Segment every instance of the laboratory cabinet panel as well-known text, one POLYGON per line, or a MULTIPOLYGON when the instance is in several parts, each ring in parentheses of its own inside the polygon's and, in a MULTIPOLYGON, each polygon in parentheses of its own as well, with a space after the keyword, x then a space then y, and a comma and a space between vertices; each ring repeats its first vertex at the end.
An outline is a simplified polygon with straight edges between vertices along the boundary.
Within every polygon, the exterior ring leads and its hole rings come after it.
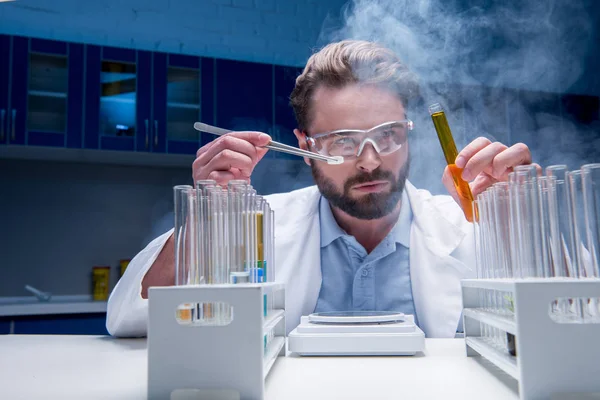
POLYGON ((233 130, 241 130, 260 131, 272 134, 273 122, 273 65, 230 60, 216 59, 216 124, 221 127, 233 130))
MULTIPOLYGON (((290 95, 295 86, 295 80, 302 72, 302 68, 275 65, 274 70, 274 118, 273 139, 280 142, 293 146, 298 147, 298 142, 293 132, 297 125, 293 109, 290 104, 290 95)), ((276 158, 286 158, 296 160, 301 160, 296 156, 283 153, 277 153, 276 158)))
POLYGON ((5 334, 9 334, 10 332, 10 328, 11 322, 8 320, 0 320, 0 335, 5 334))
POLYGON ((33 316, 14 317, 14 334, 35 334, 46 335, 50 334, 65 335, 108 335, 106 328, 106 313, 95 313, 93 314, 61 315, 33 316))
POLYGON ((20 145, 63 147, 81 147, 84 55, 83 45, 58 41, 17 36, 3 36, 0 40, 0 54, 4 55, 2 60, 9 60, 0 67, 0 93, 4 94, 0 100, 0 142, 9 144, 20 145))
POLYGON ((8 134, 9 126, 8 122, 9 104, 9 90, 10 58, 11 39, 9 36, 0 34, 0 110, 0 145, 6 144, 8 140, 8 134))
POLYGON ((192 127, 195 122, 200 121, 210 124, 214 123, 214 59, 183 55, 154 53, 153 98, 153 127, 159 133, 155 138, 159 151, 174 154, 195 154, 200 146, 209 142, 213 138, 200 133, 192 127))
POLYGON ((149 150, 151 141, 150 122, 150 109, 151 53, 129 49, 86 45, 85 124, 85 148, 113 150, 135 151, 137 147, 141 147, 145 150, 149 150))

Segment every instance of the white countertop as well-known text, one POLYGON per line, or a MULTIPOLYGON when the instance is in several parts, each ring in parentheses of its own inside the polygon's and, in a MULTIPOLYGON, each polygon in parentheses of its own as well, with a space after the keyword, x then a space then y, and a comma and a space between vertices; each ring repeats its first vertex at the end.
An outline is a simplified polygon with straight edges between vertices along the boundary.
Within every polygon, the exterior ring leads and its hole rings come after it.
POLYGON ((94 301, 90 295, 67 295, 65 296, 52 296, 50 300, 46 302, 39 301, 36 297, 32 296, 16 297, 0 297, 0 317, 36 315, 65 314, 106 313, 107 307, 107 301, 94 301))
MULTIPOLYGON (((266 380, 266 399, 458 399, 462 400, 475 399, 518 399, 517 382, 480 358, 466 358, 464 339, 426 339, 426 351, 424 355, 409 357, 322 357, 306 358, 294 356, 279 357, 266 380)), ((10 399, 50 398, 63 399, 147 399, 147 355, 145 339, 120 339, 92 336, 46 336, 6 335, 0 338, 0 397, 10 399)))

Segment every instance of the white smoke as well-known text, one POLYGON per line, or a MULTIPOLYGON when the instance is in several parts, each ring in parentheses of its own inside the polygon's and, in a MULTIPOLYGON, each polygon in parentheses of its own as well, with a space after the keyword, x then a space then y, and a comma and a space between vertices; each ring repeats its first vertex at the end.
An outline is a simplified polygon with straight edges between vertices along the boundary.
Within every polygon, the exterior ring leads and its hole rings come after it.
POLYGON ((361 39, 375 41, 392 49, 419 76, 423 100, 409 106, 410 117, 416 122, 410 143, 412 156, 411 180, 435 192, 444 192, 439 179, 445 163, 427 109, 431 102, 440 102, 445 107, 459 150, 479 135, 510 145, 521 141, 529 145, 536 161, 544 166, 557 162, 566 163, 573 169, 579 168, 587 156, 596 157, 589 149, 600 148, 600 143, 593 131, 600 128, 593 125, 583 126, 568 119, 560 102, 560 94, 569 92, 582 75, 586 55, 594 49, 593 37, 594 27, 583 0, 515 0, 511 1, 433 0, 353 0, 342 9, 342 25, 335 19, 326 20, 319 40, 321 44, 344 39, 361 39))

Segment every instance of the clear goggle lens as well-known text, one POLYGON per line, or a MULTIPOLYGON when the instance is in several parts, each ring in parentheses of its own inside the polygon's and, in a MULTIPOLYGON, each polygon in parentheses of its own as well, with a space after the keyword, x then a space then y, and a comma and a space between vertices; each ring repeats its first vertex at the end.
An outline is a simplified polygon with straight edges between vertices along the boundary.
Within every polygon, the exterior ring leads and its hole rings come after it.
POLYGON ((341 156, 346 159, 360 156, 366 145, 371 144, 379 154, 383 155, 391 153, 400 149, 407 139, 408 131, 413 130, 413 122, 410 120, 387 122, 368 130, 339 130, 315 135, 306 139, 310 149, 322 155, 329 156, 341 156))

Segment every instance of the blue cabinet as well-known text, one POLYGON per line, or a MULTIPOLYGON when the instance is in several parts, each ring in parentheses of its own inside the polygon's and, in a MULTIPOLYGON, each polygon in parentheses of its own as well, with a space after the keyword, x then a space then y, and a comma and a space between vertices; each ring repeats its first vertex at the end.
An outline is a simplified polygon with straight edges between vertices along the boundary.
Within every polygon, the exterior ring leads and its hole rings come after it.
POLYGON ((0 142, 4 144, 61 147, 81 147, 83 89, 83 64, 84 58, 83 45, 50 40, 34 39, 16 36, 1 36, 0 41, 0 53, 4 62, 0 67, 0 142))
POLYGON ((10 61, 11 37, 4 35, 0 35, 0 61, 0 86, 0 145, 6 144, 8 140, 9 125, 8 121, 9 105, 9 89, 10 61))
POLYGON ((153 100, 153 125, 159 134, 155 139, 160 150, 173 154, 196 154, 198 148, 212 140, 194 129, 193 124, 198 121, 214 124, 214 59, 183 55, 154 53, 153 100))
POLYGON ((221 127, 234 130, 241 130, 260 131, 270 133, 273 125, 273 65, 238 61, 217 59, 216 64, 216 124, 221 127))
POLYGON ((11 322, 8 320, 0 320, 0 335, 5 334, 9 334, 10 332, 10 328, 11 322))
POLYGON ((92 314, 54 315, 22 316, 18 317, 13 317, 0 320, 0 334, 5 334, 9 333, 10 325, 12 320, 14 328, 14 334, 35 334, 46 335, 50 334, 71 335, 108 335, 106 328, 106 313, 94 313, 92 314))
POLYGON ((87 45, 86 101, 86 137, 85 148, 145 152, 183 154, 194 154, 202 144, 201 137, 193 128, 194 122, 202 120, 212 124, 214 111, 212 107, 213 87, 213 60, 198 57, 87 45))
POLYGON ((149 90, 150 79, 141 74, 141 80, 138 74, 138 69, 149 72, 150 68, 149 62, 144 66, 145 57, 141 54, 141 62, 138 64, 138 54, 135 50, 89 45, 86 48, 86 66, 85 87, 86 91, 85 114, 85 148, 97 149, 133 151, 138 147, 149 148, 150 141, 149 110, 148 98, 140 96, 144 94, 143 89, 149 90), (138 93, 138 87, 142 89, 142 93, 138 93))
MULTIPOLYGON (((297 125, 293 110, 290 104, 290 95, 295 86, 295 80, 302 72, 302 68, 282 66, 274 66, 274 128, 273 130, 274 140, 296 147, 298 147, 298 142, 293 132, 297 125)), ((276 157, 301 160, 296 156, 283 153, 279 153, 276 157)))
MULTIPOLYGON (((254 130, 269 133, 276 140, 295 146, 297 142, 292 132, 296 124, 288 99, 300 68, 140 50, 64 42, 0 34, 0 113, 0 144, 59 147, 144 153, 195 154, 198 148, 214 140, 215 136, 195 131, 193 123, 199 121, 234 130, 254 130)), ((270 151, 268 158, 298 158, 270 151)))

